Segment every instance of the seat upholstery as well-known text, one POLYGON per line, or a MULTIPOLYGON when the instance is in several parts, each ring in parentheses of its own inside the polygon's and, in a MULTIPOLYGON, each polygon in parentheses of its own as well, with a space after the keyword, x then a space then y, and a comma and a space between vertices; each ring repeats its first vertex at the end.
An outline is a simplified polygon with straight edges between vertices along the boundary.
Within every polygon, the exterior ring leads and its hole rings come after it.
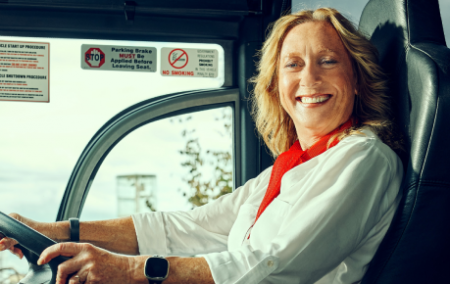
POLYGON ((362 14, 359 29, 369 37, 379 50, 380 62, 390 77, 390 91, 393 101, 396 119, 404 136, 406 152, 401 156, 405 169, 405 175, 402 185, 403 197, 387 235, 380 246, 361 284, 378 283, 450 283, 447 271, 450 271, 450 107, 450 51, 446 46, 440 14, 438 0, 372 0, 366 6, 362 14))

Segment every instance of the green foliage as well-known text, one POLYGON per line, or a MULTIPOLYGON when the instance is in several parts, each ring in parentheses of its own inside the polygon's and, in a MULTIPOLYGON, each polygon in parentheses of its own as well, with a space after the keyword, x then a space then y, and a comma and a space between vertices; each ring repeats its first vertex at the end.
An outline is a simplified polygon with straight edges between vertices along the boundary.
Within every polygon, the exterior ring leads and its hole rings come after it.
MULTIPOLYGON (((185 158, 181 164, 187 170, 187 174, 183 180, 187 183, 189 189, 182 194, 187 197, 189 202, 195 207, 199 207, 207 203, 211 200, 219 197, 232 191, 232 182, 233 178, 232 167, 232 160, 231 149, 220 151, 210 151, 212 150, 203 151, 198 138, 195 134, 195 129, 182 131, 182 136, 186 141, 185 148, 179 152, 185 158), (204 174, 205 166, 214 170, 211 178, 204 174)), ((223 117, 215 119, 224 127, 218 132, 226 139, 231 136, 231 113, 227 113, 225 109, 222 116, 223 117)), ((187 121, 191 119, 189 115, 185 120, 187 121)))
POLYGON ((145 202, 146 205, 148 209, 149 209, 153 212, 157 211, 156 210, 156 209, 150 200, 150 198, 147 198, 145 202))

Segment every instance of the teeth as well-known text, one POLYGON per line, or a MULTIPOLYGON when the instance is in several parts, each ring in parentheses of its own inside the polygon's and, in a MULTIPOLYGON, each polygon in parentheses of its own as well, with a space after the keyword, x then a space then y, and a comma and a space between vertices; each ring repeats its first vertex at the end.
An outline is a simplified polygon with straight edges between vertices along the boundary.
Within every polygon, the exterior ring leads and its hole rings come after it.
POLYGON ((301 99, 302 103, 307 103, 309 104, 314 103, 318 103, 323 102, 329 99, 331 97, 329 96, 319 96, 315 97, 302 97, 301 99))

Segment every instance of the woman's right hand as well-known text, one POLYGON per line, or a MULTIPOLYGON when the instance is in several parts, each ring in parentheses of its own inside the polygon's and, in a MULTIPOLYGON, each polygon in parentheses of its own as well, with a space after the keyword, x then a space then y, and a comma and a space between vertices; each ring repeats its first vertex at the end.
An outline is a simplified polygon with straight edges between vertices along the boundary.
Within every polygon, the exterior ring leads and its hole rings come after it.
MULTIPOLYGON (((0 251, 8 250, 12 253, 17 256, 21 259, 23 258, 23 252, 18 248, 14 246, 18 244, 18 243, 15 239, 4 237, 0 235, 0 251)), ((42 223, 34 221, 30 219, 24 217, 16 213, 10 213, 9 216, 25 224, 34 229, 39 231, 39 228, 42 223)))

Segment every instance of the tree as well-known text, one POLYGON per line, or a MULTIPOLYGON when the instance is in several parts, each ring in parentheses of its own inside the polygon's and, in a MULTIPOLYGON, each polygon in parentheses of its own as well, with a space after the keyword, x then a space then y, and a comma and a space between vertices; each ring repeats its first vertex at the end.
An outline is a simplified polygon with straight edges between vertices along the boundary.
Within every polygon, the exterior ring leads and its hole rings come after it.
MULTIPOLYGON (((195 207, 202 206, 208 202, 232 191, 232 183, 233 179, 231 146, 229 149, 217 151, 209 150, 203 151, 196 133, 195 128, 191 129, 182 130, 182 136, 186 141, 184 149, 179 152, 185 158, 181 164, 187 171, 187 175, 182 179, 188 184, 188 189, 183 192, 183 196, 187 196, 190 203, 195 207), (210 176, 204 174, 205 166, 209 166, 214 171, 210 176)), ((221 117, 215 119, 224 127, 216 130, 223 138, 230 138, 232 134, 232 130, 231 117, 232 113, 230 108, 224 108, 221 117)), ((187 116, 184 121, 192 120, 192 116, 187 116)))

